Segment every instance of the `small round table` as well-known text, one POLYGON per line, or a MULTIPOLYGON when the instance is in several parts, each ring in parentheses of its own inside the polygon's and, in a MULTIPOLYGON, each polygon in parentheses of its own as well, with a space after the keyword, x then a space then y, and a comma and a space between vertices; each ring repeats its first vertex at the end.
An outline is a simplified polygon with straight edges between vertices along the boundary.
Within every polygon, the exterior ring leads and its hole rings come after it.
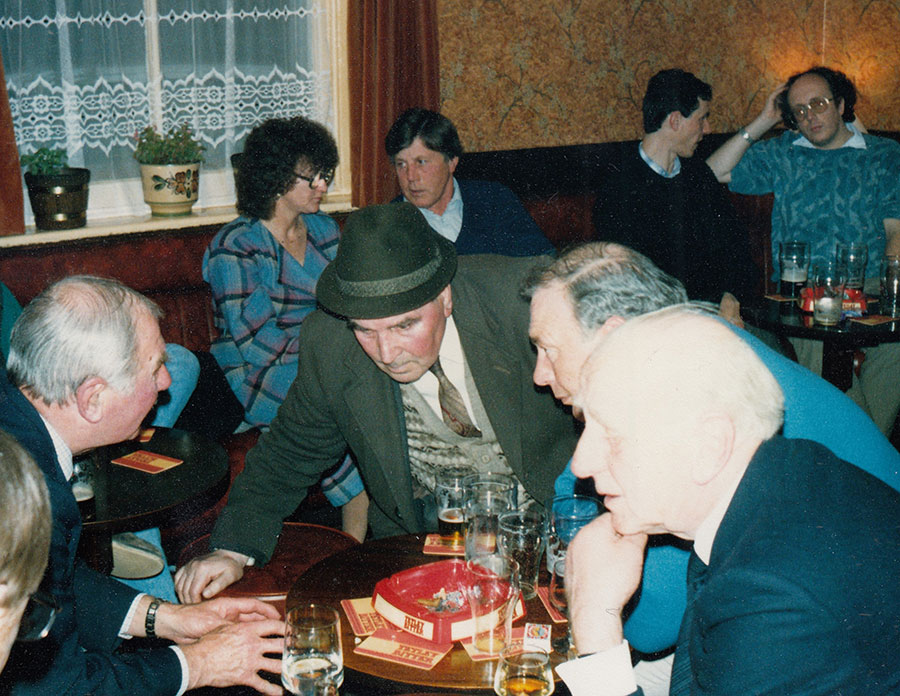
POLYGON ((765 299, 762 304, 741 307, 741 313, 749 323, 780 336, 811 339, 823 342, 822 376, 844 392, 852 385, 853 355, 857 349, 883 343, 900 342, 900 319, 875 325, 868 325, 846 319, 834 326, 816 325, 811 314, 801 312, 796 305, 765 299))
MULTIPOLYGON (((290 590, 286 603, 288 609, 303 603, 325 604, 338 608, 341 600, 371 596, 377 581, 406 569, 443 560, 448 557, 426 555, 422 552, 425 534, 371 540, 325 558, 301 575, 290 590)), ((423 670, 356 654, 353 649, 361 642, 353 633, 347 618, 343 614, 341 623, 344 664, 348 686, 352 693, 400 694, 430 689, 441 691, 493 694, 492 685, 496 660, 473 662, 458 642, 432 670, 423 670)), ((552 639, 565 635, 568 624, 553 624, 539 598, 526 601, 526 615, 516 623, 522 626, 524 622, 552 624, 552 639)), ((551 661, 554 666, 566 658, 551 652, 551 661)))
POLYGON ((79 552, 92 567, 104 574, 112 570, 111 538, 115 533, 145 529, 171 522, 183 516, 191 517, 217 501, 227 490, 229 475, 227 456, 221 445, 203 436, 179 430, 157 427, 149 441, 142 443, 134 440, 99 448, 91 454, 94 460, 94 492, 95 510, 93 519, 84 522, 79 552), (114 459, 138 450, 144 450, 183 460, 182 464, 156 474, 152 474, 110 463, 114 459))

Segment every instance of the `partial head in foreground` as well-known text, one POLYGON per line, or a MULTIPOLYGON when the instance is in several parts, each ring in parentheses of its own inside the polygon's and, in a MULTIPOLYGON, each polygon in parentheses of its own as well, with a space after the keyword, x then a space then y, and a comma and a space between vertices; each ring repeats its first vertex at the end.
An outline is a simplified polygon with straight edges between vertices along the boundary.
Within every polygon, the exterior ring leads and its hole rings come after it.
POLYGON ((51 534, 51 516, 49 498, 43 475, 31 458, 12 436, 0 430, 0 671, 5 664, 12 644, 16 638, 20 622, 31 594, 36 591, 46 568, 51 534))
POLYGON ((121 441, 136 435, 141 421, 156 401, 158 392, 167 389, 172 382, 165 366, 166 353, 158 324, 161 311, 156 304, 118 281, 91 276, 70 276, 47 287, 25 307, 12 329, 7 367, 10 381, 31 399, 48 407, 76 406, 87 423, 100 426, 99 419, 103 415, 104 442, 94 442, 93 446, 121 441))
POLYGON ((446 320, 452 310, 452 297, 449 285, 456 271, 457 259, 454 245, 433 231, 416 207, 408 203, 371 206, 352 213, 345 224, 335 260, 326 267, 318 282, 316 291, 319 302, 331 313, 346 318, 362 348, 380 369, 397 381, 410 382, 418 378, 435 362, 442 339, 446 320))
POLYGON ((739 480, 760 443, 778 432, 783 420, 783 395, 775 379, 747 343, 705 309, 680 304, 629 320, 606 338, 591 354, 584 368, 576 402, 584 411, 586 426, 573 458, 572 471, 579 477, 592 477, 619 534, 670 533, 690 539, 713 505, 739 480))
POLYGON ((627 319, 671 305, 687 302, 687 294, 679 281, 659 269, 646 257, 620 244, 601 242, 592 242, 568 249, 548 265, 534 270, 523 289, 523 295, 531 301, 530 337, 538 352, 534 376, 535 384, 549 386, 558 400, 570 406, 578 386, 580 371, 594 345, 610 331, 627 319))
POLYGON ((277 200, 283 196, 292 196, 303 212, 316 213, 321 198, 327 190, 339 161, 336 142, 327 128, 317 122, 299 116, 292 118, 275 118, 267 120, 252 129, 247 138, 239 160, 236 179, 237 209, 243 215, 269 220, 274 213, 277 200))

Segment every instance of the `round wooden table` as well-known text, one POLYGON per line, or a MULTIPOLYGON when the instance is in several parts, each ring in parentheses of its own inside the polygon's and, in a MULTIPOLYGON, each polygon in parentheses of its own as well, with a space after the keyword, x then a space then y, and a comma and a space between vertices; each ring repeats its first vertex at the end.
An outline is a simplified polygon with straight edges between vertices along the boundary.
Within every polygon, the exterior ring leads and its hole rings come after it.
POLYGON ((145 529, 175 521, 182 517, 189 518, 215 503, 226 492, 229 478, 227 455, 221 445, 203 436, 175 429, 155 428, 152 438, 147 442, 129 441, 96 449, 91 455, 94 460, 94 517, 83 524, 80 552, 87 562, 100 572, 109 573, 112 568, 111 536, 115 533, 145 529), (138 450, 143 450, 183 460, 182 464, 155 474, 113 464, 111 460, 138 450))
MULTIPOLYGON (((371 540, 335 554, 319 562, 298 578, 289 592, 286 604, 288 609, 302 603, 326 604, 338 608, 341 600, 371 596, 376 582, 402 570, 442 560, 448 557, 427 555, 422 552, 425 534, 371 540)), ((427 690, 493 694, 492 685, 496 660, 473 662, 459 643, 431 670, 423 670, 356 654, 353 649, 362 641, 354 635, 345 614, 341 610, 345 676, 345 684, 349 693, 399 694, 427 690)), ((540 600, 536 597, 526 603, 526 615, 515 624, 533 623, 552 624, 552 638, 563 636, 567 630, 566 623, 553 624, 540 600)), ((550 658, 554 666, 566 658, 553 652, 550 658)), ((563 692, 560 681, 557 685, 557 693, 563 692)), ((540 584, 546 585, 546 576, 540 584)))
POLYGON ((821 340, 823 344, 822 376, 844 392, 852 385, 853 355, 857 349, 884 343, 900 342, 900 319, 876 325, 866 325, 846 319, 833 327, 816 324, 811 314, 802 312, 794 305, 766 299, 761 304, 742 307, 741 312, 747 322, 780 336, 821 340))

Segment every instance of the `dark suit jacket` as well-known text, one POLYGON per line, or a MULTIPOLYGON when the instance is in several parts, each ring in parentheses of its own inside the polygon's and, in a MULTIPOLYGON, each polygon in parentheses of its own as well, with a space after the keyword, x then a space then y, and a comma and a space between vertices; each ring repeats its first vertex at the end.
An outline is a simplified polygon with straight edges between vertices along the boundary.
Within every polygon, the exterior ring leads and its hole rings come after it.
MULTIPOLYGON (((454 244, 459 255, 486 254, 496 254, 508 256, 531 256, 543 254, 555 254, 555 250, 518 198, 509 188, 497 182, 473 180, 456 180, 459 185, 463 206, 463 218, 460 233, 454 244)), ((395 198, 392 202, 401 202, 403 196, 395 198)))
POLYGON ((54 594, 61 608, 48 637, 36 643, 16 645, 0 678, 0 694, 10 689, 13 694, 31 695, 62 694, 84 695, 176 694, 180 685, 182 672, 178 658, 172 650, 165 648, 140 653, 124 654, 117 651, 121 642, 118 632, 136 594, 135 590, 90 569, 76 555, 81 529, 80 513, 70 487, 59 466, 51 439, 38 413, 16 388, 8 382, 5 371, 0 368, 0 428, 15 436, 41 468, 49 489, 53 519, 49 564, 42 586, 54 594))
MULTIPOLYGON (((377 536, 424 531, 423 520, 414 502, 400 389, 362 350, 345 322, 318 310, 306 319, 300 338, 299 372, 268 433, 262 435, 256 447, 248 453, 246 467, 232 487, 227 504, 213 532, 212 546, 243 552, 261 561, 269 558, 284 517, 290 514, 323 472, 339 460, 349 445, 371 498, 370 522, 377 536)), ((519 297, 518 288, 535 260, 492 256, 460 257, 458 271, 452 283, 453 315, 470 369, 486 411, 506 457, 528 492, 541 503, 553 494, 553 482, 572 453, 577 437, 576 426, 567 409, 560 407, 547 390, 537 391, 531 380, 536 355, 528 339, 528 303, 519 297)))
POLYGON ((760 447, 742 480, 715 537, 710 564, 695 599, 690 634, 690 654, 695 694, 887 694, 900 689, 900 494, 857 467, 840 460, 822 446, 809 441, 774 438, 760 447))

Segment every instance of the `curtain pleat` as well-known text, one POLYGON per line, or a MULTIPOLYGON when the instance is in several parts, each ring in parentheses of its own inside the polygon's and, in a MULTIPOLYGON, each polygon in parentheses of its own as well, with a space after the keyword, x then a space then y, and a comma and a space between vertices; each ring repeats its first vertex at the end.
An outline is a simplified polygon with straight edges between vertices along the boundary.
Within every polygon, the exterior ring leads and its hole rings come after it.
POLYGON ((384 138, 389 128, 403 110, 416 106, 438 110, 440 105, 439 56, 436 0, 355 0, 349 3, 348 30, 353 205, 362 206, 389 201, 399 193, 395 177, 383 148, 384 138))
POLYGON ((24 203, 19 160, 2 62, 2 55, 0 55, 0 236, 24 234, 24 203))

